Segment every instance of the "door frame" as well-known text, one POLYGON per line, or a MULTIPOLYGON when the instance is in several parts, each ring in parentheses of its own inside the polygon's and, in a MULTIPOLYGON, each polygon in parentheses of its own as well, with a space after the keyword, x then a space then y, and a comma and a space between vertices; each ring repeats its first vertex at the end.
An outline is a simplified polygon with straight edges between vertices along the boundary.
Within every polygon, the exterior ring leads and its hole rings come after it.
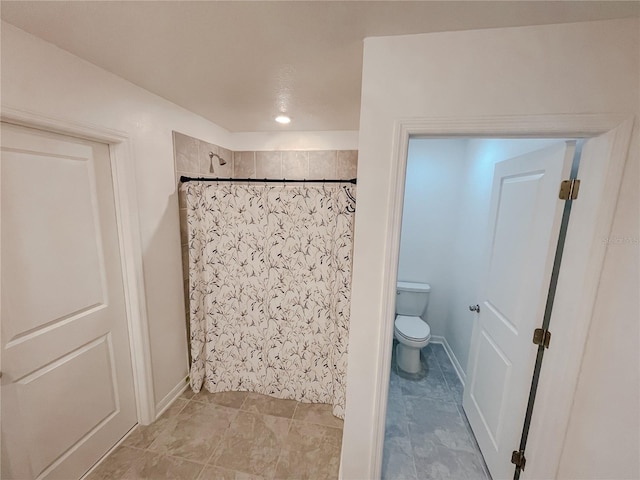
MULTIPOLYGON (((559 277, 551 326, 555 344, 566 343, 569 348, 547 350, 544 361, 547 365, 560 362, 565 368, 544 371, 539 383, 535 416, 536 420, 531 426, 527 451, 527 468, 521 475, 522 479, 556 478, 587 337, 607 245, 601 240, 610 234, 624 167, 627 159, 634 121, 634 115, 614 114, 574 114, 568 115, 528 115, 442 118, 430 117, 398 119, 394 122, 393 147, 388 208, 386 214, 390 219, 386 242, 390 247, 383 253, 384 269, 389 274, 384 277, 382 305, 383 319, 393 318, 394 310, 409 137, 433 138, 468 137, 519 138, 588 138, 615 131, 615 136, 609 162, 601 165, 601 172, 580 170, 579 177, 584 184, 597 187, 597 211, 587 215, 572 215, 559 277), (565 315, 559 323, 558 318, 560 311, 565 315), (581 244, 588 244, 588 248, 575 248, 581 244)), ((373 408, 375 425, 371 445, 371 470, 378 479, 381 473, 393 333, 393 322, 380 321, 378 366, 373 408)), ((579 199, 574 205, 575 210, 579 209, 579 199)))
POLYGON ((126 132, 107 128, 87 123, 79 123, 2 105, 0 113, 0 121, 12 124, 80 138, 108 145, 111 168, 114 197, 125 299, 126 317, 129 336, 129 349, 131 355, 138 424, 148 425, 155 420, 155 410, 149 339, 149 334, 142 260, 142 244, 140 235, 134 163, 131 138, 126 132))

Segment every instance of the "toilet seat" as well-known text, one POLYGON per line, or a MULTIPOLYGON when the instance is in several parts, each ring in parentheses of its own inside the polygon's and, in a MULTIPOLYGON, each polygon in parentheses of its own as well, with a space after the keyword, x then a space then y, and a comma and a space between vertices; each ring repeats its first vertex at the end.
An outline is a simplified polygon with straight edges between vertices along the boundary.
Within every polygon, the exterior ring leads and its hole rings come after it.
POLYGON ((412 342, 422 342, 430 338, 430 326, 419 317, 415 316, 398 315, 395 320, 395 333, 400 337, 412 342))

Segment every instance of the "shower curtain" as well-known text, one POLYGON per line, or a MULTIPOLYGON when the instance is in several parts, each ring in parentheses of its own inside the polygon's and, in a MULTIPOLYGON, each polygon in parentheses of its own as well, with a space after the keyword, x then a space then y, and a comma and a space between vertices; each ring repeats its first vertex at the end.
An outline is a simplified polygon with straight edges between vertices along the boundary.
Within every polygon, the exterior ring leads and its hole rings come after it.
POLYGON ((189 248, 189 271, 191 364, 190 379, 192 389, 197 393, 203 386, 210 392, 249 391, 306 402, 333 404, 333 415, 344 418, 354 216, 355 208, 355 185, 345 184, 244 184, 205 182, 188 182, 181 187, 186 189, 189 248))

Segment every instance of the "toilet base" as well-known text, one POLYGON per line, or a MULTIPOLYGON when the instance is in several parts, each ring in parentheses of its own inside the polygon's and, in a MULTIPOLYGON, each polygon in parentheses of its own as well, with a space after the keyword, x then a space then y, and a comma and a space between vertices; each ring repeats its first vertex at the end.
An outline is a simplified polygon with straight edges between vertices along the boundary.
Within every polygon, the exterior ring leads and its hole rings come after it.
POLYGON ((407 373, 414 374, 419 373, 422 369, 420 354, 420 348, 418 348, 407 346, 399 342, 396 347, 396 361, 398 368, 407 373))

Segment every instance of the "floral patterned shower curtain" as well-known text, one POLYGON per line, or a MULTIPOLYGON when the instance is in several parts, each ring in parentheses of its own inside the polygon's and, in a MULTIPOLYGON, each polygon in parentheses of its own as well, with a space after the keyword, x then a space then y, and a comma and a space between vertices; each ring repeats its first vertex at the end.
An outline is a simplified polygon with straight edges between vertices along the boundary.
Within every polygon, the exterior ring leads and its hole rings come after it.
POLYGON ((351 280, 355 186, 348 184, 243 184, 204 182, 189 182, 182 185, 186 192, 188 211, 191 351, 192 359, 190 374, 191 388, 197 392, 204 386, 210 392, 249 391, 306 402, 331 403, 335 416, 344 417, 351 280))

